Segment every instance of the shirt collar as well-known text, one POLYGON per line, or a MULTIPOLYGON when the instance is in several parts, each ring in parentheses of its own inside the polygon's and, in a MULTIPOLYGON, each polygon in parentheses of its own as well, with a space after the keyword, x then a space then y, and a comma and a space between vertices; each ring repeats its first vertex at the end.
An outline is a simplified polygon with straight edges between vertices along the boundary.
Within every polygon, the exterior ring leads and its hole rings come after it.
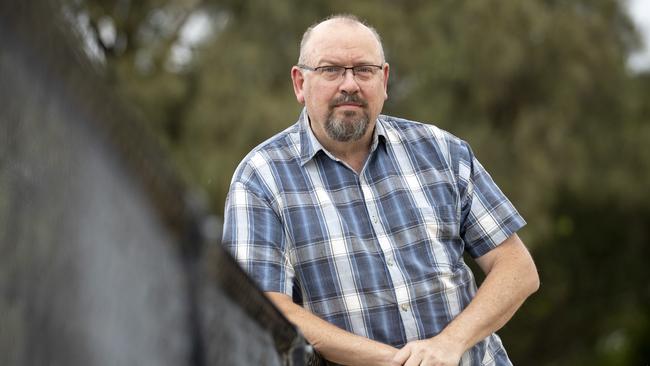
MULTIPOLYGON (((322 151, 332 159, 338 161, 339 159, 337 158, 326 149, 322 145, 315 136, 310 126, 309 117, 305 108, 304 107, 299 117, 300 145, 301 157, 300 155, 301 165, 305 164, 312 159, 320 151, 322 151)), ((373 135, 370 153, 372 154, 377 147, 380 140, 384 140, 387 138, 386 131, 381 118, 377 118, 373 135), (379 138, 381 135, 382 139, 379 138)))

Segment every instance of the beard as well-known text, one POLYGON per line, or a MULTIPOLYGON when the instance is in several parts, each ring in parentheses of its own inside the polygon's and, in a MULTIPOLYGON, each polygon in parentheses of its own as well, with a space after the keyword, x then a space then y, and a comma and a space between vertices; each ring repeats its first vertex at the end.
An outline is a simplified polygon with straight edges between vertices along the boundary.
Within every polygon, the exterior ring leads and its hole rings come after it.
POLYGON ((329 137, 334 140, 339 142, 356 141, 362 138, 366 133, 370 120, 367 109, 367 102, 355 94, 345 94, 340 97, 335 98, 329 105, 329 111, 325 123, 325 130, 329 137), (362 113, 355 111, 344 111, 342 116, 334 116, 334 107, 344 103, 355 103, 360 105, 363 109, 362 113))

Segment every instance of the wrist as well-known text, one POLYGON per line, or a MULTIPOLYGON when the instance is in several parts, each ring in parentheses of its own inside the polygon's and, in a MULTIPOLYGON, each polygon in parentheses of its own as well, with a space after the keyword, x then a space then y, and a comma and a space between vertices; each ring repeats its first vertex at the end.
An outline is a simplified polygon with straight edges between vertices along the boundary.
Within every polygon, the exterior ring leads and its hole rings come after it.
POLYGON ((373 364, 380 365, 394 365, 393 360, 396 354, 399 350, 391 346, 382 344, 382 346, 378 348, 376 354, 377 358, 373 364))
POLYGON ((453 334, 449 332, 444 331, 433 337, 436 341, 436 343, 443 345, 446 350, 451 353, 460 356, 472 345, 467 344, 466 340, 453 334))

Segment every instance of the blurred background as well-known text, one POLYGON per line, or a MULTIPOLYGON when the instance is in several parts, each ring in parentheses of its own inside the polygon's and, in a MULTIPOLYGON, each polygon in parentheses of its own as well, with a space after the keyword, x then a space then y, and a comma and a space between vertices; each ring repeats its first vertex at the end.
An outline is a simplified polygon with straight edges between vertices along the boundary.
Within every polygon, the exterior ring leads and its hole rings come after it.
POLYGON ((515 365, 646 365, 650 360, 650 271, 645 263, 650 257, 650 59, 644 52, 640 19, 650 17, 647 1, 597 0, 361 1, 112 0, 56 0, 57 14, 78 41, 78 51, 85 54, 106 85, 145 122, 171 157, 176 170, 189 182, 206 190, 211 210, 221 217, 230 179, 238 162, 257 144, 295 122, 301 108, 294 98, 289 71, 297 59, 299 39, 308 25, 333 13, 353 13, 377 28, 383 39, 387 60, 391 65, 389 96, 383 113, 435 124, 468 141, 479 159, 530 224, 519 233, 535 256, 542 282, 541 288, 500 333, 515 365))

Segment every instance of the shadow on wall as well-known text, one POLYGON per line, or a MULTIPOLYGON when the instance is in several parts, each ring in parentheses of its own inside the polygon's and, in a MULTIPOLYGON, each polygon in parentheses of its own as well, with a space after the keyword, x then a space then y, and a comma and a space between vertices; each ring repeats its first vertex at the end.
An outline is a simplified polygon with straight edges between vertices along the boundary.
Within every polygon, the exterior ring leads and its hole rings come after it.
POLYGON ((103 86, 75 45, 74 39, 56 19, 56 12, 43 1, 14 2, 8 0, 0 4, 0 163, 0 365, 302 365, 315 360, 303 338, 271 304, 216 242, 220 234, 211 216, 201 208, 200 200, 178 179, 160 151, 137 122, 103 86))

